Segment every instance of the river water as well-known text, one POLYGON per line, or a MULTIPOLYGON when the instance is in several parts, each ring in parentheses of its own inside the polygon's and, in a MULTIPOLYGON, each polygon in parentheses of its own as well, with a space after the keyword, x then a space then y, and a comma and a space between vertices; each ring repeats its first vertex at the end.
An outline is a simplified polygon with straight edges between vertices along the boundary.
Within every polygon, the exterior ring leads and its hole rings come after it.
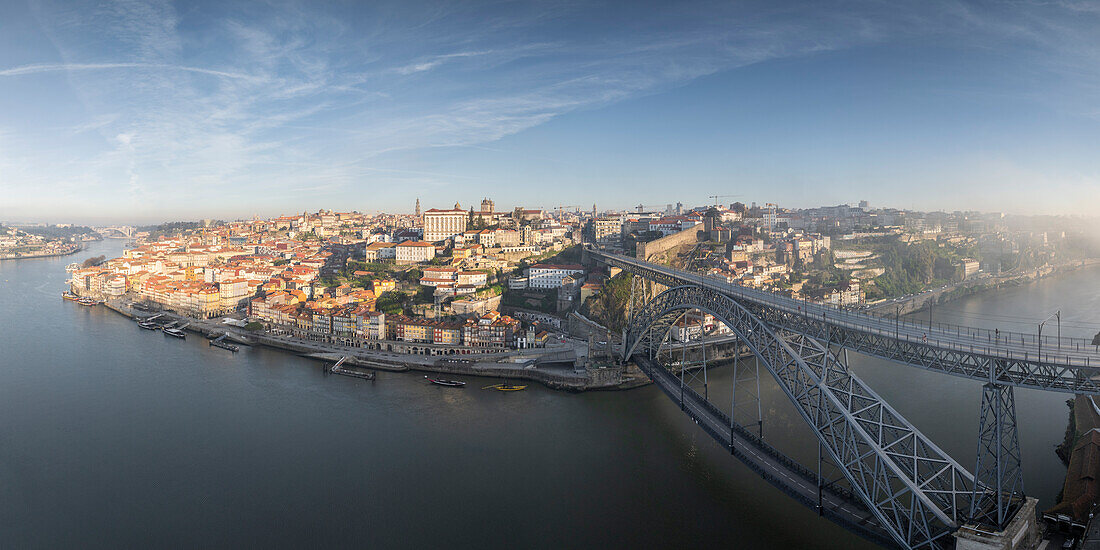
MULTIPOLYGON (((100 254, 118 255, 122 242, 106 240, 73 257, 0 261, 0 547, 305 546, 508 548, 601 547, 868 548, 872 546, 797 505, 728 455, 655 388, 579 394, 550 391, 537 385, 512 393, 479 390, 490 381, 472 379, 464 390, 431 386, 416 373, 380 373, 374 382, 322 374, 318 363, 276 350, 244 348, 237 355, 211 346, 193 334, 184 342, 137 328, 134 323, 102 307, 87 308, 61 299, 67 263, 100 254)), ((882 395, 964 465, 973 468, 981 384, 852 355, 853 367, 882 395)), ((1061 307, 1064 334, 1086 335, 1086 326, 1100 325, 1096 268, 1001 292, 976 296, 940 308, 937 320, 1006 328, 1008 317, 1043 317, 1061 307)), ((1048 507, 1058 491, 1065 470, 1052 451, 1066 429, 1066 395, 1017 390, 1027 490, 1048 507)), ((765 438, 810 465, 817 453, 811 434, 772 381, 764 379, 765 438)), ((723 366, 710 373, 710 391, 727 396, 731 369, 723 366)))

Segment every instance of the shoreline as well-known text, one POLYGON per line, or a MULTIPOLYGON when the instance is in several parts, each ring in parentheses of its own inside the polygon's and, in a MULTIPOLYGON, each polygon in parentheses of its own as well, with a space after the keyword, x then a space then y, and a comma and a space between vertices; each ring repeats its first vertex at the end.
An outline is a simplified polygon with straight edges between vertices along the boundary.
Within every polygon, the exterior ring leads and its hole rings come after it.
MULTIPOLYGON (((213 320, 196 319, 163 310, 166 317, 187 323, 186 330, 208 338, 216 334, 228 333, 227 339, 237 344, 266 347, 296 354, 306 358, 326 362, 335 362, 347 356, 346 363, 358 367, 391 372, 417 372, 440 373, 537 382, 550 389, 576 392, 589 391, 628 390, 653 383, 635 368, 624 367, 585 369, 566 368, 552 369, 539 368, 537 355, 552 355, 560 350, 520 356, 528 359, 521 362, 501 362, 496 359, 517 357, 515 353, 499 354, 426 356, 401 354, 311 341, 291 337, 247 332, 242 329, 221 324, 213 320)), ((131 319, 138 315, 130 307, 109 299, 103 305, 119 314, 131 319)))
POLYGON ((87 248, 81 243, 76 249, 68 252, 35 254, 15 256, 11 256, 3 254, 0 254, 0 261, 9 260, 18 260, 25 259, 44 258, 61 257, 77 253, 87 248))
POLYGON ((876 314, 889 313, 893 316, 899 307, 901 316, 926 310, 930 306, 942 305, 960 299, 989 291, 993 291, 1039 281, 1051 276, 1066 274, 1080 269, 1100 265, 1100 258, 1089 258, 1068 263, 1032 270, 1027 273, 1002 276, 992 279, 985 278, 962 282, 951 285, 946 289, 934 289, 930 292, 916 295, 901 301, 897 298, 883 300, 867 307, 868 312, 876 314))

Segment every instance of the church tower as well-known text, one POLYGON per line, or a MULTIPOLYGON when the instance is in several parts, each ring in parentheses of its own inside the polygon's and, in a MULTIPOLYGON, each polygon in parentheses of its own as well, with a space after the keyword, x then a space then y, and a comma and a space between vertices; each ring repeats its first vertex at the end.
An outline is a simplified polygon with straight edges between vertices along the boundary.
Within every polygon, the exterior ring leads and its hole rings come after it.
POLYGON ((416 199, 415 208, 415 216, 419 218, 421 215, 421 210, 419 198, 416 199))

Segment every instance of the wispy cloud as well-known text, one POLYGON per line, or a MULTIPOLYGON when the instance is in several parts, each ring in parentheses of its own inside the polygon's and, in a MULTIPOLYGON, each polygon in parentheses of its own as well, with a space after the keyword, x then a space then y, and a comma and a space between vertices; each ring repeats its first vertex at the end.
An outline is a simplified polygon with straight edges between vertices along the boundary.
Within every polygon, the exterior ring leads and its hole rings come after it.
MULTIPOLYGON (((448 4, 419 10, 401 2, 339 7, 289 0, 262 5, 221 6, 218 11, 177 10, 167 1, 116 0, 70 4, 40 0, 34 4, 37 21, 54 47, 25 58, 3 57, 10 65, 0 69, 0 93, 46 79, 62 91, 40 103, 36 116, 6 117, 7 135, 38 135, 39 139, 7 140, 0 156, 6 187, 26 196, 43 183, 56 183, 103 208, 206 208, 207 201, 193 198, 203 192, 227 192, 264 201, 277 196, 345 193, 347 197, 381 197, 380 189, 401 196, 474 178, 447 168, 435 171, 417 165, 418 153, 450 147, 479 147, 574 113, 673 89, 704 76, 772 60, 805 56, 891 40, 933 39, 967 47, 1003 48, 1007 43, 1026 42, 1063 76, 1082 71, 1078 86, 1095 85, 1100 44, 1091 27, 1073 19, 1093 17, 1086 4, 1067 0, 1060 5, 1028 4, 1026 16, 947 0, 917 7, 874 2, 854 3, 843 11, 820 5, 733 4, 699 1, 616 10, 575 3, 448 4), (67 131, 50 136, 35 122, 44 115, 56 116, 50 127, 67 131), (53 114, 47 101, 74 103, 80 107, 53 114)), ((1081 92, 1078 113, 1099 112, 1098 105, 1081 92)))
POLYGON ((116 70, 127 69, 147 69, 190 72, 221 77, 257 81, 261 81, 265 79, 242 73, 236 73, 203 68, 164 64, 142 63, 59 63, 57 64, 38 64, 26 65, 0 70, 0 76, 8 77, 57 72, 74 71, 116 70))

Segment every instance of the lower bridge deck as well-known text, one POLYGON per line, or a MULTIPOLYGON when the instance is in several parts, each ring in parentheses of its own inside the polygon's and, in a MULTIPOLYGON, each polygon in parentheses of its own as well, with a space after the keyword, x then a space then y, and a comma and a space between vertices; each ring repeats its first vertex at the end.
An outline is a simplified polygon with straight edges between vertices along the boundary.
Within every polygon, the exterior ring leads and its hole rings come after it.
MULTIPOLYGON (((747 466, 770 483, 805 506, 817 511, 819 492, 817 474, 782 453, 739 424, 732 423, 729 417, 687 385, 682 388, 680 380, 652 359, 636 354, 634 359, 639 368, 670 398, 675 402, 713 438, 747 466)), ((897 548, 896 542, 878 524, 876 518, 857 497, 847 490, 827 485, 821 492, 821 515, 866 539, 889 548, 897 548)))

